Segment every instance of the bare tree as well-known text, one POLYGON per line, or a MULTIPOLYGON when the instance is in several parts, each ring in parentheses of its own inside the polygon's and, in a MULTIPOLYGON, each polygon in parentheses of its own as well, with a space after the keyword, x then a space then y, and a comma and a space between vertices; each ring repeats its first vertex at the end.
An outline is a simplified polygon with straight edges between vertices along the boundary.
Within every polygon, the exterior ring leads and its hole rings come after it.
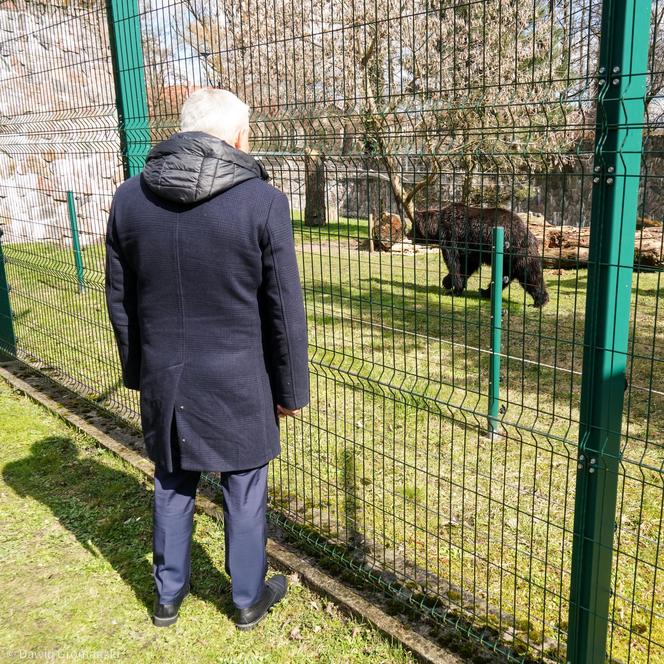
POLYGON ((179 109, 186 94, 192 88, 183 76, 177 65, 178 61, 172 45, 164 33, 164 25, 168 17, 153 0, 144 0, 144 11, 141 18, 143 58, 151 132, 153 142, 163 137, 164 132, 170 132, 177 127, 179 120, 179 109))
MULTIPOLYGON (((434 181, 450 180, 464 202, 477 201, 489 192, 498 201, 500 184, 540 172, 575 158, 574 147, 593 133, 599 27, 592 4, 584 0, 572 12, 570 0, 536 0, 525 5, 517 0, 487 0, 481 3, 464 3, 441 0, 377 0, 371 4, 354 0, 314 0, 303 5, 281 0, 183 0, 190 20, 177 30, 202 64, 204 83, 226 87, 240 94, 257 112, 254 137, 264 150, 297 151, 316 148, 321 156, 332 154, 362 156, 384 169, 396 201, 411 220, 417 196, 430 192, 434 181)), ((661 38, 654 43, 652 59, 661 58, 661 38)), ((654 75, 650 91, 661 90, 662 82, 654 75)))

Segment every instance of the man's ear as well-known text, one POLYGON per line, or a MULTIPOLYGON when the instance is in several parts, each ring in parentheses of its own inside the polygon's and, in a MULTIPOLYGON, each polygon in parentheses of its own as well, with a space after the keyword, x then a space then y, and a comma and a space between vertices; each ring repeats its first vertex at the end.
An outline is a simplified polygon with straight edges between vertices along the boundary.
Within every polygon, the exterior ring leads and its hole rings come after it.
POLYGON ((235 134, 235 138, 233 144, 234 148, 240 149, 240 147, 242 143, 242 129, 239 129, 235 134))
POLYGON ((248 145, 248 127, 244 127, 239 129, 235 136, 234 147, 241 150, 245 150, 248 145))

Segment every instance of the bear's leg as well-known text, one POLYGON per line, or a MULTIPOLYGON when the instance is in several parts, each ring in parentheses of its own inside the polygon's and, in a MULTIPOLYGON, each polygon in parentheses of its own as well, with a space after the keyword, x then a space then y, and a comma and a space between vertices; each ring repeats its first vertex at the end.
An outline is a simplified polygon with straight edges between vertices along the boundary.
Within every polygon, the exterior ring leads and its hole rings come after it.
POLYGON ((479 252, 471 251, 467 252, 460 252, 461 277, 464 290, 465 289, 469 278, 476 272, 479 267, 481 259, 479 252))
POLYGON ((533 298, 533 303, 535 307, 542 307, 549 301, 549 297, 544 280, 541 262, 538 257, 527 256, 518 266, 517 275, 517 279, 526 292, 533 298))
POLYGON ((441 250, 444 261, 449 271, 443 281, 443 288, 452 289, 454 294, 458 295, 462 293, 465 285, 461 270, 460 258, 459 253, 456 247, 452 246, 441 245, 441 250))
MULTIPOLYGON (((502 280, 501 286, 501 290, 507 288, 510 283, 514 278, 510 273, 510 264, 509 257, 505 256, 504 258, 502 280)), ((491 299, 491 287, 490 285, 486 288, 480 288, 480 294, 482 298, 487 299, 491 299)), ((490 265, 490 261, 488 264, 490 265)))

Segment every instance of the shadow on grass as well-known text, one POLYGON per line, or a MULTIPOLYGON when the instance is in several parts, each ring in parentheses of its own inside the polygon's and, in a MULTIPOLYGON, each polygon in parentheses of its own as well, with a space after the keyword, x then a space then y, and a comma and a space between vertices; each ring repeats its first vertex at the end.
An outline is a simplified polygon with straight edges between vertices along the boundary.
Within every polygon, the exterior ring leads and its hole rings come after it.
MULTIPOLYGON (((457 297, 424 278, 421 284, 409 274, 395 277, 390 268, 381 273, 361 273, 333 280, 315 272, 305 280, 311 336, 318 351, 324 347, 330 368, 359 373, 370 380, 381 378, 394 366, 395 373, 387 378, 400 395, 425 390, 419 376, 444 386, 442 393, 489 394, 488 371, 482 368, 482 358, 488 363, 491 334, 491 305, 480 297, 475 285, 457 297), (441 377, 446 366, 452 366, 451 376, 441 377), (353 344, 346 341, 349 329, 353 344)), ((580 371, 584 345, 585 311, 585 288, 587 273, 575 273, 561 279, 548 279, 551 302, 539 310, 516 280, 503 295, 502 353, 510 359, 502 362, 501 393, 508 411, 505 419, 524 430, 537 426, 540 433, 550 432, 554 416, 566 438, 580 398, 580 371)), ((631 430, 655 440, 662 438, 655 413, 661 400, 662 381, 647 360, 659 360, 655 317, 657 301, 647 295, 657 291, 644 281, 634 291, 638 296, 638 311, 647 312, 651 318, 637 318, 639 325, 630 324, 630 341, 639 352, 629 351, 634 367, 626 397, 630 406, 624 416, 631 430), (632 390, 647 391, 648 399, 632 390)), ((485 401, 479 401, 472 415, 484 419, 485 401)), ((437 398, 454 409, 459 405, 438 392, 437 398)), ((488 273, 481 281, 487 286, 488 273)))
POLYGON ((99 392, 95 400, 98 404, 103 404, 107 401, 113 396, 117 394, 119 390, 123 387, 123 381, 121 376, 118 376, 115 381, 110 384, 103 390, 99 392))
POLYGON ((30 314, 32 314, 32 309, 28 308, 27 308, 22 311, 18 312, 14 312, 13 318, 14 322, 23 322, 24 319, 29 318, 30 314))
MULTIPOLYGON (((126 472, 111 468, 91 457, 81 456, 73 440, 64 436, 49 436, 37 441, 32 445, 29 456, 4 465, 2 479, 20 495, 31 497, 47 506, 62 525, 75 535, 80 544, 94 556, 103 555, 152 616, 154 593, 151 561, 152 545, 152 520, 153 492, 147 489, 152 480, 138 481, 126 472)), ((192 544, 192 568, 191 593, 213 604, 220 612, 229 617, 233 616, 233 606, 230 595, 230 580, 226 574, 219 571, 202 546, 194 540, 192 544)))

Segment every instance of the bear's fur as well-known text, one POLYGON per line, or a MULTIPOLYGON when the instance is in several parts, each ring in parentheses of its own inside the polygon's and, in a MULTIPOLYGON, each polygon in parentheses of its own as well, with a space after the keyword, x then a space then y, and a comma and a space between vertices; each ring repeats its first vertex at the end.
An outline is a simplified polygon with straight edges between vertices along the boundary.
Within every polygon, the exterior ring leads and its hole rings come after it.
MULTIPOLYGON (((413 226, 407 236, 415 243, 439 243, 443 258, 449 271, 442 283, 443 287, 458 295, 463 292, 471 275, 483 264, 490 265, 492 258, 492 231, 495 226, 503 226, 505 241, 503 279, 503 289, 515 278, 532 297, 536 307, 543 307, 550 299, 544 282, 539 242, 520 217, 508 210, 500 208, 485 208, 472 207, 461 204, 451 204, 440 208, 416 211, 413 226)), ((490 288, 480 289, 481 297, 490 298, 490 288)))

